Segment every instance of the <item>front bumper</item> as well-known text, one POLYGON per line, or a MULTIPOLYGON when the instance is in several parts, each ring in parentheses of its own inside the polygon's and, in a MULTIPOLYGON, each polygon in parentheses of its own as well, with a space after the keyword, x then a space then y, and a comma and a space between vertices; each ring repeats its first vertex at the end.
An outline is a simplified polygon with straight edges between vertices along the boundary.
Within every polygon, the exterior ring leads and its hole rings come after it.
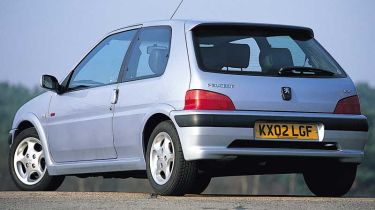
MULTIPOLYGON (((216 159, 224 159, 228 157, 244 156, 273 157, 279 156, 286 157, 329 158, 333 158, 343 162, 361 163, 364 157, 364 147, 368 137, 368 129, 367 118, 362 115, 348 115, 308 113, 276 112, 263 112, 241 111, 230 112, 226 111, 174 111, 170 113, 178 131, 185 158, 187 160, 216 159), (230 144, 237 140, 255 141, 253 128, 256 121, 302 122, 318 123, 323 125, 322 135, 319 141, 321 143, 333 144, 337 145, 337 149, 311 148, 300 148, 274 147, 270 148, 252 147, 231 147, 230 144)), ((292 139, 287 142, 293 142, 292 139)), ((261 140, 264 141, 272 141, 270 140, 261 140)))

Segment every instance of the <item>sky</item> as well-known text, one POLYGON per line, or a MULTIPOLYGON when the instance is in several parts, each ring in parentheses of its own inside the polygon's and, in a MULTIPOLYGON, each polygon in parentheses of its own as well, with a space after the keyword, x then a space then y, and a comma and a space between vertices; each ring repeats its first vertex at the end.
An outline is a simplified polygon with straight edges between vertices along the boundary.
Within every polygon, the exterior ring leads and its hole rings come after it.
MULTIPOLYGON (((72 0, 58 1, 0 0, 0 80, 32 87, 39 85, 40 75, 51 74, 61 80, 70 72, 89 50, 109 32, 120 27, 147 21, 169 19, 181 0, 142 0, 132 1, 72 0)), ((325 47, 351 77, 356 82, 367 82, 375 87, 375 68, 374 64, 375 56, 375 0, 369 0, 259 0, 184 0, 173 19, 187 19, 227 21, 261 23, 286 24, 310 27, 314 30, 316 39, 325 47)))

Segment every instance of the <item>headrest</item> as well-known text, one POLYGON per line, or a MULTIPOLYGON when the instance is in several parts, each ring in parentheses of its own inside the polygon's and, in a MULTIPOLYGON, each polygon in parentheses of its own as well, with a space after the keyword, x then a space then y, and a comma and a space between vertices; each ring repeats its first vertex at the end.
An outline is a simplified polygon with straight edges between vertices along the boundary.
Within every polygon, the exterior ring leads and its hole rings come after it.
POLYGON ((270 72, 274 73, 278 72, 281 68, 286 67, 294 66, 292 56, 290 50, 286 48, 268 48, 270 49, 262 50, 260 53, 259 58, 259 62, 263 72, 270 72))
POLYGON ((149 66, 153 73, 157 74, 161 74, 164 70, 166 66, 168 58, 167 59, 168 53, 168 49, 159 48, 155 48, 155 49, 150 50, 149 55, 150 53, 149 60, 149 66))
POLYGON ((209 69, 222 69, 223 67, 242 68, 247 68, 249 64, 250 54, 250 50, 249 45, 245 44, 237 44, 227 43, 216 46, 212 47, 201 47, 200 49, 203 65, 209 69))

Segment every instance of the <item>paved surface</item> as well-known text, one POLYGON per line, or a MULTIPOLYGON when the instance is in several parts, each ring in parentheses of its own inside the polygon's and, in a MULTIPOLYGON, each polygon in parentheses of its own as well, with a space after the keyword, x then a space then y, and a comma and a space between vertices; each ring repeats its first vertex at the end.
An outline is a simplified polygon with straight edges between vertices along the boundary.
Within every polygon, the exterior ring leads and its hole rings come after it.
POLYGON ((262 209, 260 210, 285 209, 291 210, 295 209, 312 210, 359 209, 375 209, 375 198, 329 198, 307 197, 288 197, 266 196, 236 196, 210 195, 175 197, 154 196, 149 194, 133 193, 101 192, 99 193, 85 192, 0 192, 0 209, 96 209, 190 209, 203 209, 207 210, 216 209, 262 209))

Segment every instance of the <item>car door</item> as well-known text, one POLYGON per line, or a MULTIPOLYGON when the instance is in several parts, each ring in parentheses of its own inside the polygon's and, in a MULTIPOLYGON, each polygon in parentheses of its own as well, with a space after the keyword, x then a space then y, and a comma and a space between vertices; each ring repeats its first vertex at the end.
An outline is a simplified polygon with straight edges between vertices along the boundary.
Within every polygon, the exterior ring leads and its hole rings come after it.
POLYGON ((143 127, 142 123, 145 119, 145 115, 155 108, 156 104, 160 103, 160 93, 165 91, 162 84, 161 77, 165 71, 169 56, 170 50, 171 35, 172 31, 170 27, 166 26, 154 26, 152 27, 145 27, 140 30, 137 37, 132 45, 131 53, 127 56, 127 60, 122 82, 118 87, 119 91, 118 104, 117 102, 113 120, 114 140, 119 158, 138 158, 143 156, 141 136, 143 127))
POLYGON ((52 157, 57 162, 109 159, 117 158, 117 154, 113 142, 112 124, 114 105, 117 100, 117 83, 125 55, 137 30, 132 30, 125 32, 117 33, 109 36, 101 42, 87 55, 70 75, 63 94, 57 94, 52 97, 50 103, 47 127, 47 132, 49 145, 52 157))

